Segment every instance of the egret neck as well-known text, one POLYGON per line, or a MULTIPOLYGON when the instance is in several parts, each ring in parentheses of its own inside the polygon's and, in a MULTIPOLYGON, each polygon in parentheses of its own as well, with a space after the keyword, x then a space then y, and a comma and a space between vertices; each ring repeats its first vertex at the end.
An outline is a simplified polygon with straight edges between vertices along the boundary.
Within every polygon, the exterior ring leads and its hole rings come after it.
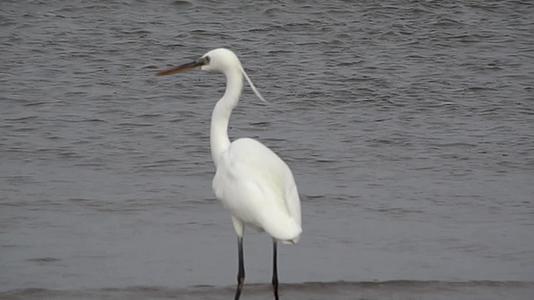
POLYGON ((224 73, 227 80, 226 89, 224 95, 216 104, 212 114, 211 120, 210 141, 212 158, 217 168, 220 155, 230 146, 230 141, 228 135, 228 127, 229 121, 232 111, 236 106, 239 100, 243 87, 243 76, 241 70, 237 68, 228 70, 224 73))

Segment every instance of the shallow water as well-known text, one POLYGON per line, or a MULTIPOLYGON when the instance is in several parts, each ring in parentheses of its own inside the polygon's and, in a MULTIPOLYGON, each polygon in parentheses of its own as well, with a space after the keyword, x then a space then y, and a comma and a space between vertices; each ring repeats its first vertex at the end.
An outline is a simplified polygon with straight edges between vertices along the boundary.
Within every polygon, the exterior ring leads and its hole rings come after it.
MULTIPOLYGON (((1 1, 0 87, 0 292, 41 288, 53 294, 57 288, 76 295, 113 288, 127 294, 132 286, 159 287, 163 290, 185 290, 198 285, 225 287, 235 284, 236 246, 229 215, 214 198, 210 186, 213 173, 208 140, 210 110, 224 89, 224 77, 198 72, 167 78, 153 76, 159 68, 186 62, 213 48, 224 46, 235 50, 261 93, 275 105, 265 106, 247 89, 231 121, 230 137, 253 136, 275 150, 293 169, 302 197, 304 234, 299 245, 280 248, 280 280, 285 283, 388 280, 489 281, 534 281, 534 154, 534 41, 532 37, 534 7, 529 1, 431 2, 257 1, 246 5, 236 1, 1 1)), ((270 282, 270 240, 265 235, 247 234, 245 244, 247 283, 270 282)))
MULTIPOLYGON (((325 299, 347 300, 362 299, 372 300, 377 299, 418 299, 422 300, 431 299, 438 300, 443 299, 472 300, 479 299, 483 300, 494 299, 531 299, 534 292, 534 284, 522 282, 500 282, 480 281, 458 282, 416 281, 389 281, 385 282, 318 282, 281 285, 280 297, 286 299, 320 300, 325 299)), ((29 289, 0 293, 0 297, 5 300, 26 299, 24 300, 39 299, 46 297, 54 299, 182 299, 232 299, 234 291, 232 288, 221 288, 206 286, 200 286, 178 289, 158 287, 141 287, 95 289, 89 290, 85 289, 72 291, 68 290, 29 289)), ((242 297, 248 299, 273 299, 272 291, 268 285, 247 285, 243 292, 242 297)))

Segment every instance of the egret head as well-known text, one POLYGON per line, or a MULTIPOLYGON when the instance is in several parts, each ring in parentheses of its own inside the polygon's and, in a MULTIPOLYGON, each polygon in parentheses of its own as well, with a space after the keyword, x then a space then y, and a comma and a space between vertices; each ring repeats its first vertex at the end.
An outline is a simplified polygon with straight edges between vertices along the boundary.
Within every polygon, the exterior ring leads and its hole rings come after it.
POLYGON ((220 72, 224 73, 230 70, 242 71, 241 63, 235 54, 230 50, 223 48, 219 48, 210 51, 205 54, 195 61, 191 62, 175 67, 158 72, 158 75, 170 75, 183 72, 189 71, 195 69, 199 69, 207 71, 216 72, 220 72))
POLYGON ((228 76, 228 72, 235 71, 241 73, 250 85, 254 92, 263 102, 268 103, 262 96, 256 88, 244 70, 237 56, 230 50, 223 48, 218 48, 208 52, 196 60, 179 66, 157 72, 157 75, 161 76, 179 73, 197 69, 214 72, 220 72, 224 73, 228 76))
POLYGON ((241 72, 241 64, 239 60, 235 54, 230 50, 223 48, 219 48, 210 51, 201 57, 201 59, 207 62, 200 67, 202 71, 203 70, 214 72, 224 72, 228 70, 234 69, 241 72))

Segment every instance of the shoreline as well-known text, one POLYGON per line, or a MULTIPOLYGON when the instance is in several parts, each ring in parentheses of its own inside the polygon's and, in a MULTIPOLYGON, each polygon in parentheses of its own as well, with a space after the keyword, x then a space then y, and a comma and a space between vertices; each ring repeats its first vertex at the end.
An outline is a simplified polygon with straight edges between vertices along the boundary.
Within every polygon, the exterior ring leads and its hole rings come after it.
MULTIPOLYGON (((485 280, 467 281, 429 281, 394 280, 390 281, 373 281, 351 282, 340 281, 334 282, 311 282, 292 284, 280 284, 280 290, 281 298, 292 299, 331 299, 335 300, 356 299, 495 299, 530 299, 534 293, 534 281, 489 281, 485 280)), ((57 290, 38 288, 31 288, 0 292, 0 299, 4 300, 33 299, 71 299, 75 300, 88 299, 211 299, 228 299, 232 297, 234 292, 234 286, 222 287, 199 285, 185 288, 172 288, 153 286, 137 286, 122 288, 110 288, 71 290, 57 290)), ((243 292, 243 299, 269 299, 272 293, 270 284, 250 283, 245 285, 243 292)))

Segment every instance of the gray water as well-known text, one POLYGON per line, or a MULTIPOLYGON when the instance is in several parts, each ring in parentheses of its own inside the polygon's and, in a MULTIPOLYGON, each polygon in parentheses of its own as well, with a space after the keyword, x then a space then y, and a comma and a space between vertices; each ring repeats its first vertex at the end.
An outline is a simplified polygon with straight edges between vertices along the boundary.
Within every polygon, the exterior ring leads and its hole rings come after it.
MULTIPOLYGON (((214 171, 209 152, 209 119, 212 108, 224 90, 224 77, 199 71, 166 78, 155 77, 156 70, 186 62, 217 46, 234 49, 260 91, 274 105, 264 106, 247 87, 231 121, 230 137, 255 137, 276 151, 292 168, 301 193, 304 231, 300 244, 280 247, 280 279, 290 291, 307 282, 319 282, 335 291, 352 289, 334 283, 402 280, 417 287, 428 280, 442 283, 487 281, 512 289, 517 286, 506 282, 534 282, 534 5, 529 1, 215 1, 1 1, 0 12, 0 293, 28 299, 35 290, 40 299, 66 290, 64 297, 104 298, 100 293, 117 290, 127 300, 133 287, 160 287, 132 291, 148 299, 144 292, 187 291, 196 287, 212 293, 211 299, 233 286, 236 273, 236 241, 228 212, 215 200, 210 187, 214 171)), ((244 240, 247 283, 269 284, 270 280, 270 237, 249 231, 244 240)), ((501 297, 486 285, 472 284, 490 295, 501 297)), ((429 283, 426 287, 435 296, 441 289, 429 283)), ((307 299, 321 299, 312 288, 307 299)))

